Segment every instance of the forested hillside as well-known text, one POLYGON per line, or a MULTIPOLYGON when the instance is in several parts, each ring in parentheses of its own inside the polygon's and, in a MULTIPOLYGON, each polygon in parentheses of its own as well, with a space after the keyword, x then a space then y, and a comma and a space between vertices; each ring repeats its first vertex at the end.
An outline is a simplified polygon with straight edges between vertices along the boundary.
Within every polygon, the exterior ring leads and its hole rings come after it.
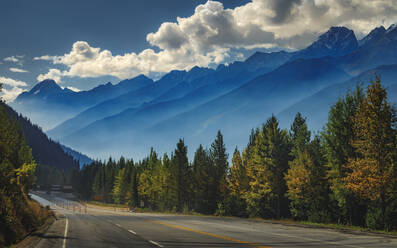
POLYGON ((0 204, 0 247, 11 244, 17 240, 22 238, 36 228, 44 223, 51 214, 50 211, 42 208, 35 202, 30 199, 27 194, 32 187, 35 181, 34 175, 36 167, 32 152, 25 139, 23 130, 17 120, 8 114, 6 105, 0 101, 0 204))
POLYGON ((37 169, 35 174, 37 178, 37 184, 41 185, 58 184, 66 184, 68 180, 67 176, 72 169, 79 169, 80 165, 78 161, 73 158, 73 156, 66 153, 60 144, 48 138, 39 126, 33 124, 26 118, 21 115, 19 115, 11 108, 3 103, 5 109, 10 117, 14 120, 21 129, 26 140, 27 145, 31 148, 33 157, 37 164, 37 169))
POLYGON ((290 218, 315 222, 348 224, 378 229, 397 230, 397 166, 397 120, 396 111, 387 98, 387 92, 380 83, 380 79, 376 78, 365 91, 359 87, 338 100, 329 110, 328 121, 321 133, 312 135, 304 117, 298 112, 289 130, 281 129, 276 117, 272 116, 259 128, 252 130, 247 146, 240 152, 237 147, 230 156, 232 162, 229 167, 228 160, 229 156, 220 130, 209 149, 199 146, 195 152, 193 161, 189 162, 185 142, 181 138, 171 154, 158 155, 152 148, 149 156, 139 162, 122 158, 118 161, 110 158, 107 162, 98 161, 84 168, 73 176, 74 185, 86 200, 95 199, 110 203, 125 204, 129 206, 181 212, 192 211, 208 214, 260 217, 273 219, 290 218))

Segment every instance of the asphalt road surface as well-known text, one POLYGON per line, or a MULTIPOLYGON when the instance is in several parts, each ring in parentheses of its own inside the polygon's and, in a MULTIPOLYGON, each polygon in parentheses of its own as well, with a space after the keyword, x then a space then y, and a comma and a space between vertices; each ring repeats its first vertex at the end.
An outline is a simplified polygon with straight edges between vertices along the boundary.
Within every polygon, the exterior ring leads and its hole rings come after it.
POLYGON ((296 247, 345 247, 349 248, 372 247, 397 247, 397 238, 379 235, 357 232, 345 232, 327 229, 304 227, 285 224, 275 224, 252 220, 236 218, 227 218, 157 214, 118 212, 110 209, 86 208, 76 202, 66 200, 60 197, 41 195, 31 195, 43 205, 49 205, 57 212, 58 218, 51 226, 36 245, 37 248, 68 247, 156 247, 296 247))

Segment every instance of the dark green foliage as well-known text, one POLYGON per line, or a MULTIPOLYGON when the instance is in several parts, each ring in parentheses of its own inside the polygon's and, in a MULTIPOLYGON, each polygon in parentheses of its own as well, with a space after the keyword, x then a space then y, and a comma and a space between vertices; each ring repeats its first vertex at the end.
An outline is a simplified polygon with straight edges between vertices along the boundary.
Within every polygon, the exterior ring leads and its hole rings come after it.
POLYGON ((210 155, 210 163, 212 163, 212 170, 210 176, 211 177, 210 182, 209 204, 209 208, 211 212, 215 210, 221 202, 225 199, 227 192, 227 183, 226 179, 228 167, 228 155, 226 151, 225 145, 223 141, 223 136, 219 130, 216 137, 216 138, 211 145, 210 152, 209 157, 210 155))
POLYGON ((366 204, 360 200, 349 190, 343 184, 342 179, 346 174, 347 171, 346 164, 349 158, 355 158, 356 154, 351 142, 355 137, 353 130, 353 117, 357 111, 357 107, 364 97, 363 90, 359 87, 352 93, 348 93, 344 98, 340 98, 330 109, 327 123, 325 129, 322 134, 324 142, 325 149, 324 149, 327 162, 329 168, 328 175, 330 186, 332 191, 331 196, 333 207, 331 208, 338 223, 346 223, 356 225, 364 225, 364 217, 366 210, 366 204))
POLYGON ((201 213, 211 213, 212 210, 210 208, 209 198, 211 191, 211 186, 214 185, 212 174, 212 170, 213 170, 211 161, 208 152, 204 149, 202 145, 200 145, 195 154, 193 162, 193 193, 194 197, 193 202, 193 209, 201 213))
POLYGON ((177 210, 182 212, 183 207, 189 204, 190 194, 191 194, 190 187, 191 189, 190 182, 191 170, 188 159, 187 154, 187 147, 184 143, 184 139, 180 139, 175 150, 172 160, 173 171, 176 176, 177 203, 177 210))
POLYGON ((49 212, 43 209, 36 203, 30 200, 27 194, 32 187, 35 181, 35 174, 36 164, 33 158, 31 148, 28 146, 18 120, 8 114, 7 107, 3 102, 0 102, 0 204, 0 247, 11 244, 42 224, 48 216, 49 212))
POLYGON ((44 132, 38 126, 33 124, 26 118, 18 114, 12 109, 6 105, 5 106, 6 110, 10 117, 16 120, 19 124, 21 128, 26 139, 27 144, 32 148, 32 153, 33 157, 37 163, 42 166, 56 167, 60 172, 69 172, 73 168, 79 169, 79 165, 78 161, 75 161, 72 156, 65 153, 60 144, 55 142, 48 138, 44 132))

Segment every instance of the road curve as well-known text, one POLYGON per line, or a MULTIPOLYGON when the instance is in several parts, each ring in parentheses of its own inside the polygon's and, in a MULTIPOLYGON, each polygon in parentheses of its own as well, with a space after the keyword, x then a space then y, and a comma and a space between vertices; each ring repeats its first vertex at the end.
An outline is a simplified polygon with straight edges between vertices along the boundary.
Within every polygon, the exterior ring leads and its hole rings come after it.
POLYGON ((33 194, 32 197, 44 205, 50 205, 57 213, 58 219, 41 238, 35 247, 40 248, 60 247, 64 248, 81 247, 323 247, 344 247, 353 248, 376 247, 397 247, 397 238, 379 235, 357 232, 342 232, 337 230, 313 228, 281 224, 266 223, 249 219, 175 215, 118 212, 96 208, 88 208, 87 212, 78 203, 64 200, 60 197, 50 199, 42 194, 47 200, 33 194))

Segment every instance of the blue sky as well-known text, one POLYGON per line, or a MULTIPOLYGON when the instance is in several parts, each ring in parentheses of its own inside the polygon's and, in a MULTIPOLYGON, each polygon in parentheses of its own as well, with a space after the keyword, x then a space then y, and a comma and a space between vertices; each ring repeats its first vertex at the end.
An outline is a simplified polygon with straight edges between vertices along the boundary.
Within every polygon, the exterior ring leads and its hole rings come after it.
MULTIPOLYGON (((30 86, 37 82, 36 77, 41 73, 46 73, 51 66, 46 61, 33 61, 32 58, 46 54, 62 55, 70 51, 72 45, 75 41, 83 40, 96 47, 103 47, 115 54, 121 54, 129 52, 138 52, 151 46, 146 41, 146 34, 154 31, 165 21, 175 21, 176 16, 187 16, 192 15, 196 6, 201 3, 205 3, 205 0, 197 1, 175 0, 171 1, 153 0, 138 1, 78 0, 59 1, 49 0, 1 0, 0 5, 0 29, 2 33, 0 43, 0 76, 24 81, 30 86), (17 68, 29 71, 25 73, 12 72, 8 68, 17 68), (5 58, 14 56, 21 62, 4 61, 5 58), (20 58, 15 56, 25 56, 20 58)), ((68 83, 84 89, 88 89, 100 83, 111 81, 115 83, 120 79, 104 76, 106 77, 83 79, 75 78, 68 83)), ((242 0, 228 0, 223 2, 226 6, 231 8, 249 2, 242 0)))
POLYGON ((342 25, 353 29, 358 37, 362 37, 373 28, 382 24, 386 26, 397 21, 397 0, 388 1, 290 0, 222 0, 218 1, 194 0, 147 0, 143 1, 107 0, 64 1, 52 0, 1 0, 0 5, 0 29, 2 33, 0 41, 0 80, 5 86, 4 98, 10 101, 23 90, 27 90, 40 80, 50 77, 56 80, 60 85, 84 90, 109 81, 116 83, 123 79, 133 77, 142 73, 152 77, 161 75, 173 69, 189 69, 195 65, 215 67, 218 63, 226 63, 243 58, 257 50, 299 49, 308 45, 331 26, 342 25))

